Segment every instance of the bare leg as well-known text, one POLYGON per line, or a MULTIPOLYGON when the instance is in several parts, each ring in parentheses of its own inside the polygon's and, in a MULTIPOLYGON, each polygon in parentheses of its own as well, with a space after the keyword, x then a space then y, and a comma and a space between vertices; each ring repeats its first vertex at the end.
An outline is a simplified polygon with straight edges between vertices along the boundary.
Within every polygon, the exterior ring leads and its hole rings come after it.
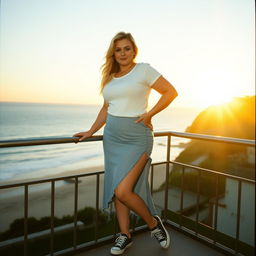
POLYGON ((120 201, 119 201, 117 197, 114 198, 114 199, 117 216, 118 221, 121 233, 124 234, 126 234, 130 239, 131 235, 129 230, 130 218, 129 220, 129 215, 130 211, 129 208, 120 201))
MULTIPOLYGON (((124 179, 123 179, 115 190, 115 197, 124 205, 128 208, 135 212, 137 214, 142 217, 142 218, 147 224, 149 228, 153 228, 157 225, 157 221, 155 219, 151 214, 146 205, 140 196, 133 192, 133 188, 141 173, 147 161, 147 156, 145 152, 140 159, 138 161, 133 168, 124 179)), ((120 211, 120 207, 117 208, 117 213, 119 224, 121 223, 124 227, 123 223, 129 223, 127 220, 127 215, 122 215, 120 211)), ((121 212, 123 208, 121 206, 121 212)))

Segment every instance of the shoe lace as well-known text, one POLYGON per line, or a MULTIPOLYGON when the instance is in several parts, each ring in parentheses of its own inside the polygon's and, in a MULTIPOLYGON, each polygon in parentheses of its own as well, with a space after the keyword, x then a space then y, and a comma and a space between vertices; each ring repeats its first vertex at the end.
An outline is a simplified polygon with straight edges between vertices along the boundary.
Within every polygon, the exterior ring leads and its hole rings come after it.
POLYGON ((115 242, 115 246, 119 247, 123 247, 122 246, 125 242, 127 239, 127 237, 121 235, 121 236, 118 237, 115 242))
POLYGON ((158 240, 160 241, 161 240, 165 239, 165 236, 162 230, 158 228, 156 229, 151 233, 151 237, 153 237, 153 236, 158 240))

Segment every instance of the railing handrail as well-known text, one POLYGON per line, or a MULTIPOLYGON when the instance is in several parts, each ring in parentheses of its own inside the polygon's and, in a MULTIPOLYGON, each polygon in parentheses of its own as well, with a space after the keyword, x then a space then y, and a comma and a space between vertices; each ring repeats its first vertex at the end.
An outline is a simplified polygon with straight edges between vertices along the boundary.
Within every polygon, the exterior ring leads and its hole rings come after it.
MULTIPOLYGON (((158 132, 154 132, 154 137, 171 136, 180 137, 190 139, 196 139, 210 141, 214 142, 227 143, 243 145, 248 146, 256 146, 256 141, 254 140, 236 138, 211 135, 199 134, 183 132, 165 131, 160 131, 158 132)), ((52 144, 73 143, 78 143, 79 138, 75 137, 41 137, 37 138, 26 139, 8 140, 4 140, 0 141, 0 148, 15 147, 23 146, 44 145, 52 144)), ((100 141, 103 139, 103 135, 95 135, 81 142, 100 141)))

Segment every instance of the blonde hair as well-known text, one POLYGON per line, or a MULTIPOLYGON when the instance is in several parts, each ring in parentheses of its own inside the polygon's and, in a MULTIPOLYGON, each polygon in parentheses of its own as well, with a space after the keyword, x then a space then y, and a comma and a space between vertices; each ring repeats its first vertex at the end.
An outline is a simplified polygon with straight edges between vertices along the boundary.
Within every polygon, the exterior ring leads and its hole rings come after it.
POLYGON ((108 82, 112 80, 114 73, 118 72, 120 69, 119 65, 116 61, 114 55, 115 45, 116 41, 120 40, 125 39, 129 40, 132 44, 133 45, 133 49, 135 53, 134 60, 137 55, 138 51, 138 49, 134 39, 130 33, 120 32, 116 34, 111 41, 110 45, 106 53, 105 58, 105 62, 101 67, 102 71, 102 75, 100 91, 101 93, 104 87, 108 82))

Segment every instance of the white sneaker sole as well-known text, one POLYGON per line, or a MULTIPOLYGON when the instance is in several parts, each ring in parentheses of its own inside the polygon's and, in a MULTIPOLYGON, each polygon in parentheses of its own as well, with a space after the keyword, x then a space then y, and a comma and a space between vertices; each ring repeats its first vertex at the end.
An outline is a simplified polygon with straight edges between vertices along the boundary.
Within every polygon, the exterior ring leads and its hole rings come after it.
POLYGON ((130 242, 124 249, 120 250, 113 250, 111 247, 111 251, 110 251, 112 255, 119 255, 123 254, 126 249, 130 247, 131 247, 133 242, 130 242))
POLYGON ((161 224, 164 230, 167 235, 166 245, 164 246, 160 244, 162 248, 166 249, 169 248, 170 244, 170 237, 168 232, 165 228, 160 217, 156 215, 154 217, 158 219, 158 220, 161 224))

